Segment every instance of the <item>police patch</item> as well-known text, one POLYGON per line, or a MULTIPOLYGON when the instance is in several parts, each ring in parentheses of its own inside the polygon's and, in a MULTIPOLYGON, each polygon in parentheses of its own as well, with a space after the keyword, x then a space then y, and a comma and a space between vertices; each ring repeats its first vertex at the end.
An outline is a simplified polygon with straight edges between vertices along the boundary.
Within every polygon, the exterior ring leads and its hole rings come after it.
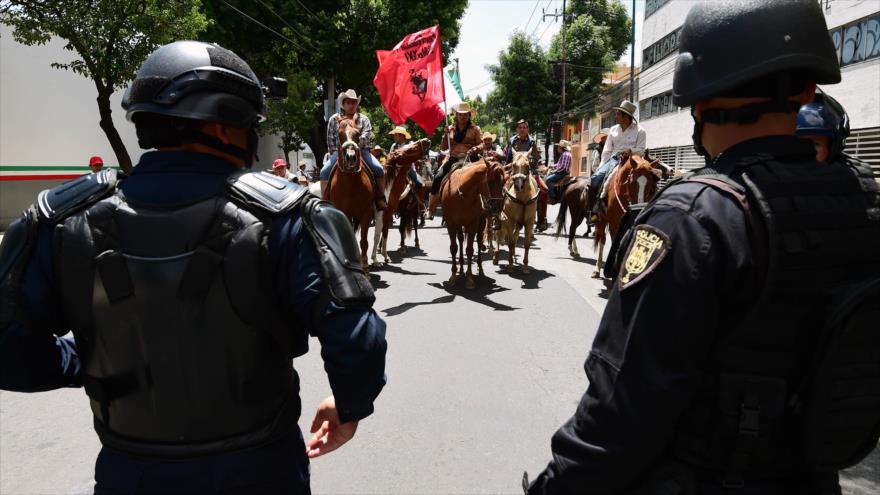
POLYGON ((619 290, 624 290, 640 281, 657 267, 669 251, 670 243, 668 236, 657 228, 649 225, 639 225, 635 229, 631 238, 632 239, 618 277, 619 290))

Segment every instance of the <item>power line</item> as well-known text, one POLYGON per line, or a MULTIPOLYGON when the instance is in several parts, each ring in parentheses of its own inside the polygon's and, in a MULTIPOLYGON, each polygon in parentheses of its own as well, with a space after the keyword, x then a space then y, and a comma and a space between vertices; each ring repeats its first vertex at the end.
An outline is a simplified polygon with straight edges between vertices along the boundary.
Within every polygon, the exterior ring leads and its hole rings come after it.
POLYGON ((314 13, 306 6, 299 0, 296 0, 297 2, 306 12, 317 20, 318 20, 314 13))
POLYGON ((285 19, 262 0, 257 0, 260 4, 286 25, 295 33, 314 50, 318 50, 318 47, 314 44, 310 38, 306 36, 301 33, 285 19))
POLYGON ((528 30, 528 26, 530 23, 532 19, 537 7, 541 0, 536 0, 532 11, 526 24, 523 29, 524 32, 528 30))
POLYGON ((268 26, 257 20, 235 7, 224 0, 220 0, 223 4, 235 11, 252 22, 258 25, 271 32, 277 36, 289 42, 301 50, 305 51, 306 49, 301 46, 300 44, 288 37, 276 31, 268 26))
MULTIPOLYGON (((540 40, 549 28, 552 24, 553 23, 549 23, 547 28, 542 32, 541 36, 538 37, 538 40, 540 40)), ((540 25, 541 24, 537 24, 534 29, 530 35, 530 37, 533 37, 535 33, 540 25)), ((545 6, 543 10, 546 11, 546 10, 552 2, 552 0, 548 0, 548 2, 546 6, 545 6)), ((542 18, 542 23, 543 21, 543 16, 542 18)))

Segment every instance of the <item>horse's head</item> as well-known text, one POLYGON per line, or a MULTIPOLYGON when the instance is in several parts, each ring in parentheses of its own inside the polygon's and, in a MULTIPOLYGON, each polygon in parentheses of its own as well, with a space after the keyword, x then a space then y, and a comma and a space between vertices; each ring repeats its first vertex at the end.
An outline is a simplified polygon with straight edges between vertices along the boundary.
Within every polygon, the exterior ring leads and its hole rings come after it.
POLYGON ((360 163, 361 159, 359 143, 360 132, 354 120, 346 118, 340 122, 339 129, 339 139, 340 145, 339 149, 338 162, 342 171, 347 172, 356 172, 360 170, 360 163))
POLYGON ((514 152, 511 162, 511 177, 516 192, 520 192, 528 182, 530 173, 529 164, 529 152, 514 152))
POLYGON ((655 163, 640 156, 633 155, 625 164, 620 173, 624 174, 620 183, 624 186, 628 198, 631 203, 641 203, 650 200, 654 195, 656 191, 656 185, 659 179, 659 171, 654 167, 655 163))
POLYGON ((485 159, 486 163, 488 167, 487 180, 491 196, 496 198, 501 197, 504 183, 506 179, 506 175, 505 170, 501 163, 495 160, 485 159))
POLYGON ((388 163, 396 165, 409 165, 425 156, 429 149, 431 144, 429 139, 424 138, 400 148, 391 153, 389 157, 388 163))

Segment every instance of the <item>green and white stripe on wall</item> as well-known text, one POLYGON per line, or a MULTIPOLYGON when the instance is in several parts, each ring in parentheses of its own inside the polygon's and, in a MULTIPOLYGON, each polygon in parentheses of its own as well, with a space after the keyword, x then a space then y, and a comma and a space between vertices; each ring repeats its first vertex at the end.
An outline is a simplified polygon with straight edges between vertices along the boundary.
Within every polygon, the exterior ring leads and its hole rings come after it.
POLYGON ((7 165, 0 165, 0 181, 46 180, 66 180, 78 177, 91 171, 88 166, 29 166, 7 165))

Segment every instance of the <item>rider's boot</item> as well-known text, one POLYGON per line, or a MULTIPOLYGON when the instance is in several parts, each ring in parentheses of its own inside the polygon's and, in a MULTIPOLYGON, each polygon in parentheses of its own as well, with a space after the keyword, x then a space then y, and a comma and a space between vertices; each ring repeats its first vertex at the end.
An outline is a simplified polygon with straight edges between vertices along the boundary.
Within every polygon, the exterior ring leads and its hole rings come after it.
POLYGON ((435 193, 431 195, 428 210, 428 218, 433 221, 434 217, 435 211, 439 203, 440 195, 435 193))
POLYGON ((374 196, 377 210, 384 210, 387 208, 387 204, 385 194, 385 177, 383 176, 381 177, 375 177, 375 181, 376 185, 374 196))

